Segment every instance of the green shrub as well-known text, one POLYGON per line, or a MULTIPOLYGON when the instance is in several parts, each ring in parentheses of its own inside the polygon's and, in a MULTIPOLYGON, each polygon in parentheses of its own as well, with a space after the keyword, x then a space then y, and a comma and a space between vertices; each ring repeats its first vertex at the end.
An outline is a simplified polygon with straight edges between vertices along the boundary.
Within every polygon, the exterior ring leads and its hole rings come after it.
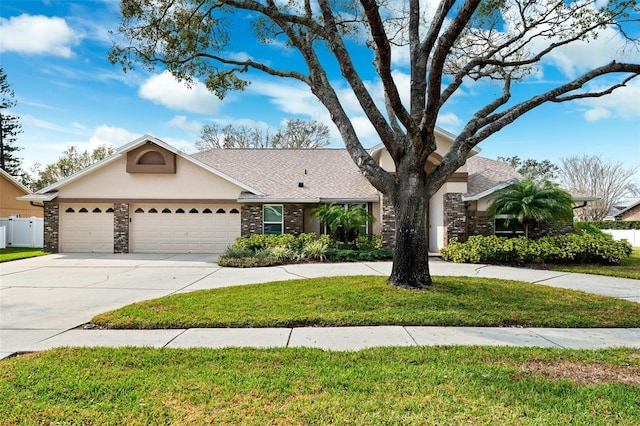
POLYGON ((640 221, 596 221, 592 222, 586 222, 600 229, 611 230, 640 230, 640 221))
POLYGON ((602 230, 591 222, 574 222, 574 233, 579 235, 583 235, 587 234, 591 235, 600 236, 606 235, 602 230))
POLYGON ((326 254, 327 260, 335 262, 351 262, 364 261, 385 260, 393 258, 393 250, 389 249, 367 250, 337 249, 329 249, 326 254))
POLYGON ((293 256, 294 252, 287 247, 283 245, 279 245, 281 246, 276 246, 271 248, 270 251, 271 256, 275 257, 277 259, 282 262, 286 260, 291 258, 293 256))
POLYGON ((219 257, 230 258, 239 258, 250 257, 254 255, 254 251, 247 247, 241 245, 235 244, 228 246, 224 253, 219 257))
POLYGON ((378 250, 382 248, 382 243, 381 236, 377 235, 364 235, 356 238, 355 245, 358 250, 378 250))
POLYGON ((249 267, 263 267, 280 265, 283 263, 278 261, 275 257, 254 257, 232 258, 220 257, 217 262, 219 266, 226 267, 251 268, 249 267))
POLYGON ((632 253, 632 246, 626 241, 615 241, 608 235, 594 235, 586 233, 582 235, 575 234, 546 237, 535 240, 527 239, 523 237, 513 238, 490 236, 471 236, 465 244, 453 239, 446 248, 441 249, 441 254, 445 260, 461 263, 513 263, 517 264, 534 263, 587 263, 618 264, 632 253))
POLYGON ((326 257, 326 253, 328 249, 328 245, 319 240, 314 240, 316 241, 311 241, 307 243, 304 247, 302 251, 303 255, 310 259, 316 259, 320 261, 324 261, 326 257))

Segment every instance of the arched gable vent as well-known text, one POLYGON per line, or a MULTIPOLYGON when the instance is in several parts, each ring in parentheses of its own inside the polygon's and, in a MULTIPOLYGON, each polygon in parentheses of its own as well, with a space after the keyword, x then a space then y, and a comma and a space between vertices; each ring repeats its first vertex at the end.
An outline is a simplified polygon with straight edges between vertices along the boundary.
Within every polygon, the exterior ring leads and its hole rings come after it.
POLYGON ((156 174, 169 173, 171 174, 176 173, 176 154, 165 149, 151 142, 148 142, 127 153, 127 173, 151 173, 156 174))

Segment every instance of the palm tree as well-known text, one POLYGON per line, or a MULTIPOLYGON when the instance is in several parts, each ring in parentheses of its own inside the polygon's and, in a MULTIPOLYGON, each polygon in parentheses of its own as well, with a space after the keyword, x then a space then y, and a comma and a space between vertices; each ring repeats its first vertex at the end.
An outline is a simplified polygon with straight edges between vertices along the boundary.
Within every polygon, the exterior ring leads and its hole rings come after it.
MULTIPOLYGON (((528 178, 512 184, 498 192, 497 197, 488 208, 487 212, 492 220, 499 215, 505 215, 511 218, 515 218, 523 227, 527 238, 529 233, 529 225, 538 222, 548 222, 561 225, 573 219, 572 199, 571 195, 561 189, 556 185, 548 181, 539 184, 528 178)), ((504 223, 508 226, 510 218, 504 223)))
POLYGON ((349 243, 355 241, 359 234, 361 229, 369 222, 373 222, 375 218, 361 205, 355 204, 349 205, 346 209, 344 205, 331 203, 332 204, 319 206, 314 212, 314 216, 320 220, 328 229, 333 238, 344 243, 349 243))

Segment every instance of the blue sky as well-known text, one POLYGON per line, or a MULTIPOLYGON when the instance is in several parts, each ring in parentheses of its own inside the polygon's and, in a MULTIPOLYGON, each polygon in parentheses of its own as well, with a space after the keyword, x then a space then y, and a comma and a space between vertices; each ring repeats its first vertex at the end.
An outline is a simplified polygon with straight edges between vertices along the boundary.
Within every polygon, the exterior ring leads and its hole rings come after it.
MULTIPOLYGON (((161 70, 150 72, 139 70, 127 73, 109 63, 106 56, 113 40, 108 31, 116 29, 119 21, 119 2, 115 0, 0 0, 0 61, 16 94, 18 105, 12 112, 19 115, 24 130, 18 141, 26 170, 36 163, 46 164, 52 162, 71 144, 86 150, 105 143, 118 147, 145 133, 150 133, 187 152, 194 152, 194 143, 203 124, 211 123, 278 127, 285 118, 315 119, 330 124, 329 115, 304 87, 289 81, 270 78, 262 74, 252 74, 253 82, 245 92, 230 93, 222 102, 200 85, 189 89, 161 70)), ((640 82, 636 81, 611 96, 595 100, 543 106, 483 142, 481 155, 491 158, 518 155, 522 158, 548 159, 554 161, 576 154, 599 155, 606 159, 623 162, 627 166, 640 166, 640 82)), ((636 52, 625 58, 620 56, 607 37, 602 37, 595 42, 561 52, 551 58, 537 74, 529 78, 514 92, 516 96, 529 96, 550 87, 549 82, 563 82, 590 66, 603 64, 612 59, 612 51, 618 59, 639 62, 640 54, 636 52)), ((461 92, 443 112, 439 121, 441 127, 453 133, 460 130, 474 108, 502 89, 487 84, 464 85, 461 92)), ((279 46, 256 46, 239 31, 235 31, 238 57, 261 57, 273 62, 293 60, 292 56, 279 46)), ((372 146, 379 142, 354 104, 351 114, 365 146, 372 146)), ((399 82, 408 82, 400 54, 395 61, 399 82)), ((332 146, 341 147, 342 143, 335 131, 332 146)), ((362 61, 371 62, 371 57, 363 56, 362 61)), ((372 88, 380 82, 370 80, 372 88)), ((347 92, 342 96, 350 104, 347 92)))

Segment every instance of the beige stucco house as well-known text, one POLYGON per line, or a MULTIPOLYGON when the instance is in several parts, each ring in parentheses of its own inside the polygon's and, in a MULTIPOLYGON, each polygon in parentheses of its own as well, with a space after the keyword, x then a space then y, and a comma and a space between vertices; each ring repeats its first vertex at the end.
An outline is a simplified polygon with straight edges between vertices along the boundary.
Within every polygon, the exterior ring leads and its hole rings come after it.
POLYGON ((16 198, 31 194, 30 190, 5 171, 0 168, 0 218, 17 217, 22 217, 26 218, 33 217, 43 218, 43 206, 33 205, 30 203, 17 200, 16 198))
MULTIPOLYGON (((327 203, 364 204, 377 220, 369 226, 369 232, 382 235, 384 245, 393 246, 395 238, 393 210, 384 197, 363 177, 345 149, 283 150, 260 149, 244 150, 213 150, 189 155, 150 135, 146 135, 118 149, 112 156, 21 200, 43 202, 45 207, 45 250, 52 252, 220 253, 239 236, 248 236, 254 233, 283 233, 322 232, 321 225, 313 216, 315 207, 327 203)), ((466 164, 447 181, 430 202, 429 232, 430 250, 435 251, 444 246, 451 237, 466 238, 468 234, 493 232, 492 227, 483 216, 489 196, 511 179, 521 177, 504 163, 477 157, 475 150, 466 164)), ((438 149, 429 159, 426 169, 438 163, 452 144, 454 136, 440 129, 437 134, 438 149)), ((388 171, 393 172, 393 162, 382 145, 371 149, 371 156, 388 171)))

